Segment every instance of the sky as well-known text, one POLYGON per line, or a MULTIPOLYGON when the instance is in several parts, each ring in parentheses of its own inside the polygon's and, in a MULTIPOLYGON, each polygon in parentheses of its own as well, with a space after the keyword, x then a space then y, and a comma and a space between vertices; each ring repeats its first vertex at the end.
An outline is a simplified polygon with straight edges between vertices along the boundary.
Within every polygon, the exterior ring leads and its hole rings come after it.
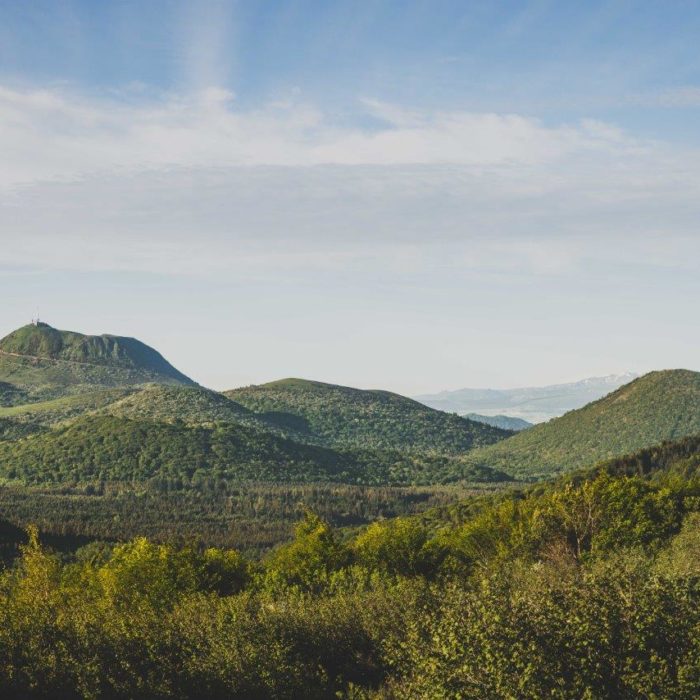
POLYGON ((176 367, 206 386, 223 389, 290 376, 417 394, 464 387, 509 387, 556 383, 615 373, 677 367, 700 370, 700 50, 700 1, 626 2, 318 1, 33 0, 0 0, 0 336, 25 323, 36 313, 56 328, 134 336, 158 348, 176 367))

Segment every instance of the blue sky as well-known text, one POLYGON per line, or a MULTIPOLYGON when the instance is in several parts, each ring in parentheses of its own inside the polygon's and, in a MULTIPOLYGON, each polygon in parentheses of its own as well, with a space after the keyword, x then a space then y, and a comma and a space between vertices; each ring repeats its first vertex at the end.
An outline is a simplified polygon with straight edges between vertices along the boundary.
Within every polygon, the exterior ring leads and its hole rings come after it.
POLYGON ((0 295, 4 301, 0 333, 24 322, 38 308, 57 327, 135 335, 154 345, 183 370, 210 387, 223 388, 292 375, 413 393, 465 386, 508 386, 573 380, 587 375, 680 366, 697 369, 700 236, 700 51, 699 2, 88 2, 0 3, 0 295))

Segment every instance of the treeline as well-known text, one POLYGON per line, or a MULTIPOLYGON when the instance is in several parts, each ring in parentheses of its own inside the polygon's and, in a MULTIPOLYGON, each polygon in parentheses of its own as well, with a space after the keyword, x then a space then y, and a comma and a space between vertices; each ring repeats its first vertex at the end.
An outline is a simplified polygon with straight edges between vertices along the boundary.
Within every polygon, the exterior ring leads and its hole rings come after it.
POLYGON ((73 488, 59 487, 44 489, 17 487, 0 487, 0 513, 4 519, 21 528, 34 523, 53 545, 65 550, 74 549, 86 540, 125 541, 140 535, 158 542, 181 542, 185 538, 212 546, 238 549, 255 555, 291 538, 294 523, 298 521, 304 508, 310 508, 336 527, 357 527, 381 519, 413 514, 458 500, 475 491, 458 486, 414 487, 372 487, 320 484, 282 485, 264 484, 228 485, 222 490, 181 490, 163 491, 163 483, 131 485, 111 482, 98 483, 73 488))
POLYGON ((645 449, 604 462, 596 470, 616 475, 634 475, 645 476, 663 472, 666 475, 673 473, 687 477, 693 476, 700 468, 700 435, 686 437, 677 441, 666 441, 658 445, 645 449))
POLYGON ((118 546, 88 545, 63 563, 32 538, 17 562, 0 577, 0 684, 6 697, 345 698, 664 698, 695 699, 700 691, 700 476, 696 468, 674 473, 675 459, 650 477, 595 472, 552 485, 484 499, 459 522, 414 516, 376 522, 347 539, 312 511, 296 527, 295 538, 256 562, 230 550, 153 543, 141 538, 118 546))

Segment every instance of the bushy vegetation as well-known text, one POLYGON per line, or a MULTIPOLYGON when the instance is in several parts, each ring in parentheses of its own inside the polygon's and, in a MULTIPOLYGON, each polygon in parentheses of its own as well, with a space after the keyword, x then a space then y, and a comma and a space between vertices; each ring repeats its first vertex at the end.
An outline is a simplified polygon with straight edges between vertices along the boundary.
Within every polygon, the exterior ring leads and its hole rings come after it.
POLYGON ((105 407, 103 412, 118 417, 149 420, 153 422, 173 422, 178 420, 188 424, 201 424, 221 422, 242 423, 260 427, 266 424, 258 419, 249 410, 221 394, 201 387, 186 387, 152 384, 144 387, 105 407))
POLYGON ((298 379, 288 379, 262 385, 243 388, 225 392, 228 397, 257 413, 306 435, 308 440, 336 448, 353 447, 426 451, 448 454, 462 454, 475 447, 492 444, 508 437, 511 433, 492 426, 468 420, 459 416, 438 411, 405 397, 387 391, 369 391, 298 379))
MULTIPOLYGON (((28 435, 34 432, 42 432, 50 428, 63 424, 72 419, 91 413, 120 400, 136 389, 130 388, 114 388, 88 391, 77 394, 71 394, 45 401, 38 401, 12 406, 0 407, 0 419, 6 419, 16 424, 25 426, 22 435, 28 435)), ((9 436, 2 439, 13 439, 9 436)))
POLYGON ((695 699, 700 686, 700 474, 688 466, 687 446, 665 447, 642 477, 604 468, 546 485, 480 500, 474 509, 438 511, 430 517, 407 517, 378 522, 347 539, 311 511, 299 522, 294 540, 271 551, 261 563, 230 550, 154 543, 142 538, 112 547, 89 545, 64 561, 41 547, 33 532, 17 561, 0 576, 0 683, 5 697, 346 698, 664 698, 695 699))
POLYGON ((500 443, 472 452, 469 456, 469 461, 495 467, 518 477, 547 477, 557 472, 571 470, 602 460, 655 445, 663 440, 675 440, 700 432, 700 373, 684 370, 669 370, 650 373, 641 377, 599 400, 543 424, 539 424, 500 443))
POLYGON ((42 431, 42 425, 29 421, 22 421, 15 418, 4 417, 0 416, 0 441, 7 440, 15 440, 42 431))

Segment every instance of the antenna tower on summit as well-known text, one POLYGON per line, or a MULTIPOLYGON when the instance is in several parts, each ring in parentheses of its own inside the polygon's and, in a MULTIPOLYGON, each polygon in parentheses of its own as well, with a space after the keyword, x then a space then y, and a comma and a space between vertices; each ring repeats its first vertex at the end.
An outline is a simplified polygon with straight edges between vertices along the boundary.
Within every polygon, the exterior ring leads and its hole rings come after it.
POLYGON ((37 310, 36 314, 31 320, 31 324, 37 327, 40 323, 40 319, 38 309, 37 310))

